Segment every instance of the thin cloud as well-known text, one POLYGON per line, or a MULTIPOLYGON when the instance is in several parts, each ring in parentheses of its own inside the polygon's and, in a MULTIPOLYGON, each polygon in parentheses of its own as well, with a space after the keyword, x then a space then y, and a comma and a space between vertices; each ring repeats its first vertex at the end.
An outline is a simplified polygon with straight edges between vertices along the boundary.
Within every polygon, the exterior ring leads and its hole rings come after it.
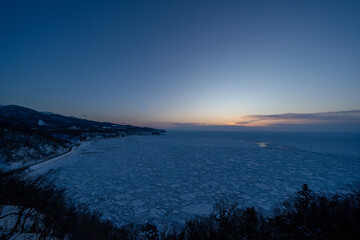
POLYGON ((234 125, 251 127, 256 126, 273 126, 285 124, 318 124, 327 123, 325 124, 334 123, 360 123, 360 110, 354 110, 352 111, 326 112, 322 113, 301 114, 293 113, 282 114, 268 115, 250 115, 242 117, 234 123, 234 125))
POLYGON ((276 114, 270 115, 248 115, 240 118, 234 122, 214 125, 203 123, 192 123, 170 122, 150 122, 139 124, 137 125, 159 128, 173 130, 177 130, 226 131, 333 131, 360 132, 360 110, 355 110, 353 111, 348 111, 330 112, 305 114, 299 113, 276 114))

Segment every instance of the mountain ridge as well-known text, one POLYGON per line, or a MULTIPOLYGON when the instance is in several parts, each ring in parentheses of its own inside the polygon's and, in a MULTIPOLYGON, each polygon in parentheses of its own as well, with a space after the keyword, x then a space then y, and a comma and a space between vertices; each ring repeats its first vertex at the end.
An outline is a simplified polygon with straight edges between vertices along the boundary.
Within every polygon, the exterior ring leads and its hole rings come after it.
POLYGON ((10 163, 19 163, 26 164, 43 160, 45 158, 50 158, 67 151, 72 145, 85 141, 134 135, 158 135, 165 134, 166 130, 145 127, 141 127, 129 125, 123 125, 107 122, 98 122, 90 120, 65 116, 53 113, 45 113, 21 106, 13 105, 0 105, 0 163, 7 165, 10 163))
POLYGON ((65 116, 60 114, 49 112, 41 112, 28 108, 22 106, 14 105, 0 105, 0 124, 3 123, 19 126, 37 127, 40 119, 47 124, 44 125, 55 127, 72 127, 72 126, 84 128, 93 128, 94 126, 99 127, 99 126, 104 127, 117 126, 123 128, 133 126, 131 125, 123 125, 115 123, 105 122, 99 122, 91 120, 84 119, 72 116, 65 116))

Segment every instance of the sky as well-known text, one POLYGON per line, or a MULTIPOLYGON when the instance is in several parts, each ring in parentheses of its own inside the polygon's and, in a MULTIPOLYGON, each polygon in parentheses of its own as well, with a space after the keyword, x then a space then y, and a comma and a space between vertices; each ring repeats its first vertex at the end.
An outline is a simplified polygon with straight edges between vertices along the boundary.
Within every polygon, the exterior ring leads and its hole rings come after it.
POLYGON ((0 104, 15 104, 35 109, 96 120, 147 126, 167 127, 215 125, 252 127, 314 125, 331 123, 341 127, 349 123, 360 124, 360 1, 239 1, 129 1, 30 1, 2 0, 0 4, 0 104))

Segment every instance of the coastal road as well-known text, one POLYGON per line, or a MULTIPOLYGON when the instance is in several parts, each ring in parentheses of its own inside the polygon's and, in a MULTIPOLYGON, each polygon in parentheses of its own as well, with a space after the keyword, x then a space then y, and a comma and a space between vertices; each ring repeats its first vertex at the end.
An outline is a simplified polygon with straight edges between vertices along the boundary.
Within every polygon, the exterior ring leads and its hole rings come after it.
POLYGON ((68 151, 64 153, 53 158, 36 163, 29 166, 27 166, 27 171, 32 174, 37 172, 41 169, 50 165, 71 155, 80 144, 75 144, 71 146, 68 151))
POLYGON ((41 169, 56 162, 65 158, 69 156, 75 151, 76 147, 80 146, 80 144, 78 143, 71 146, 70 147, 67 151, 55 157, 38 162, 30 165, 15 169, 11 170, 5 173, 10 175, 14 173, 19 173, 24 171, 27 170, 30 174, 38 172, 41 169))

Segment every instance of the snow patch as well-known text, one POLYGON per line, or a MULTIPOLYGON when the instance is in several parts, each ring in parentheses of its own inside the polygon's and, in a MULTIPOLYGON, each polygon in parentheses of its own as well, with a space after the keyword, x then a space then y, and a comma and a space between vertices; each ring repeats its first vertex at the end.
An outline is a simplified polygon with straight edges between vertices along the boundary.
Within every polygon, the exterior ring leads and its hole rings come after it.
POLYGON ((38 121, 38 125, 41 126, 46 125, 46 124, 43 120, 39 119, 38 121))

